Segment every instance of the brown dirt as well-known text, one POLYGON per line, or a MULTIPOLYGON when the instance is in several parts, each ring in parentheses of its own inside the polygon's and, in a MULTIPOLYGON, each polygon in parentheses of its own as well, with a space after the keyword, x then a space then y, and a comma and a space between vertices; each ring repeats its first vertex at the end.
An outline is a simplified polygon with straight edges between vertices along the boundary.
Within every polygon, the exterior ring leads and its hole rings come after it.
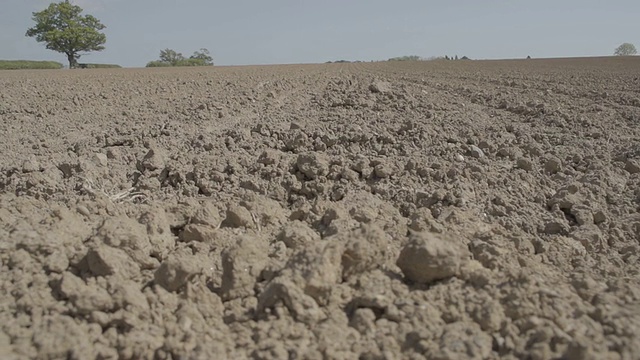
POLYGON ((4 359, 497 359, 638 359, 640 340, 640 57, 606 59, 347 64, 186 69, 1 72, 0 77, 0 272, 0 357, 4 359))

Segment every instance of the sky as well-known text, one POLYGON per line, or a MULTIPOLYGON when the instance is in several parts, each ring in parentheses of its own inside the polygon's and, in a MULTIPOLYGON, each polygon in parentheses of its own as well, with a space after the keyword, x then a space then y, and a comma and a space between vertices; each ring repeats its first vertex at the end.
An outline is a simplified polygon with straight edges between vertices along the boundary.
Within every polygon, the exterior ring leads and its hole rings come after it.
MULTIPOLYGON (((640 47, 640 0, 547 0, 529 1, 507 0, 438 0, 225 0, 70 0, 106 25, 106 50, 82 56, 80 63, 112 63, 127 67, 141 67, 151 60, 157 60, 160 50, 170 48, 189 56, 201 48, 208 48, 216 65, 312 63, 340 60, 382 60, 403 55, 436 56, 467 56, 473 59, 499 59, 503 58, 597 56, 611 55, 616 47, 626 41, 640 47)), ((54 60, 66 63, 66 57, 25 36, 26 30, 33 25, 32 12, 45 9, 51 0, 0 0, 0 59, 54 60)))

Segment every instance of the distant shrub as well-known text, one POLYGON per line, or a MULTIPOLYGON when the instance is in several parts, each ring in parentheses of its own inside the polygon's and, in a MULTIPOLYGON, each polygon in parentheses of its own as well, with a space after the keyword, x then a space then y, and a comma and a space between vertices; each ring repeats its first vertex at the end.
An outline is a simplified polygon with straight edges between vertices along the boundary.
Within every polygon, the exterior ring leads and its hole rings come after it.
POLYGON ((147 63, 146 67, 168 67, 175 66, 179 67, 202 66, 214 66, 213 59, 207 49, 203 48, 193 53, 192 57, 186 58, 181 54, 171 49, 165 49, 160 52, 160 59, 158 60, 147 63))
POLYGON ((9 70, 32 69, 62 69, 64 65, 58 62, 50 61, 39 61, 17 60, 0 60, 0 70, 9 70))
POLYGON ((169 67, 173 66, 172 64, 167 62, 161 61, 152 61, 148 63, 147 63, 146 67, 169 67))
POLYGON ((421 57, 416 55, 409 55, 411 56, 406 56, 390 58, 388 61, 420 61, 421 59, 421 57))
POLYGON ((79 68, 92 69, 111 68, 121 68, 121 66, 116 64, 97 64, 85 63, 81 63, 77 65, 79 68))
POLYGON ((181 67, 188 66, 209 66, 209 65, 205 60, 197 58, 187 58, 189 59, 178 60, 175 66, 181 67))
POLYGON ((337 64, 342 64, 357 63, 361 63, 364 61, 358 60, 353 60, 355 61, 340 59, 342 60, 331 61, 327 61, 326 64, 336 63, 337 64))
POLYGON ((205 66, 209 66, 205 61, 201 59, 196 59, 190 58, 188 59, 184 59, 173 62, 175 63, 171 63, 164 61, 152 61, 147 63, 146 67, 186 67, 205 66))

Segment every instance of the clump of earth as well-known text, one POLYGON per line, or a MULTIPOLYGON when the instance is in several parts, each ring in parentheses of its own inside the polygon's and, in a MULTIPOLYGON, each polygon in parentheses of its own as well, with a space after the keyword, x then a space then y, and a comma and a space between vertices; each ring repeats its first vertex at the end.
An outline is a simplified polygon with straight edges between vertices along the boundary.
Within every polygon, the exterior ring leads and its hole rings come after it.
POLYGON ((116 69, 73 71, 21 71, 0 73, 0 151, 0 358, 7 359, 596 359, 635 359, 640 352, 640 100, 638 89, 640 58, 343 64, 195 69, 116 69))

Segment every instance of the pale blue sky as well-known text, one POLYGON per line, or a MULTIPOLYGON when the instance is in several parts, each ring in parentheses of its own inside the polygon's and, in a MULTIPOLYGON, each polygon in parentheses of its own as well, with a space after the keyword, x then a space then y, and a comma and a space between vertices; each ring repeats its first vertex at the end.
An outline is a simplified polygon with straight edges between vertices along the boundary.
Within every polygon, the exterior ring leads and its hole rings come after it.
MULTIPOLYGON (((564 1, 470 0, 445 1, 413 0, 240 0, 232 1, 186 0, 71 0, 102 21, 106 26, 107 42, 105 51, 82 57, 80 62, 115 63, 125 66, 144 66, 148 61, 157 59, 160 49, 171 48, 188 55, 203 47, 210 50, 217 65, 296 63, 310 63, 341 59, 354 60, 381 60, 396 56, 415 55, 426 57, 444 55, 465 55, 475 59, 539 57, 593 56, 610 55, 621 42, 630 42, 640 47, 640 0, 568 0, 564 1)), ((33 39, 25 37, 25 30, 32 25, 31 12, 46 8, 48 0, 2 0, 0 11, 0 59, 29 59, 67 61, 63 55, 47 50, 33 39)))

